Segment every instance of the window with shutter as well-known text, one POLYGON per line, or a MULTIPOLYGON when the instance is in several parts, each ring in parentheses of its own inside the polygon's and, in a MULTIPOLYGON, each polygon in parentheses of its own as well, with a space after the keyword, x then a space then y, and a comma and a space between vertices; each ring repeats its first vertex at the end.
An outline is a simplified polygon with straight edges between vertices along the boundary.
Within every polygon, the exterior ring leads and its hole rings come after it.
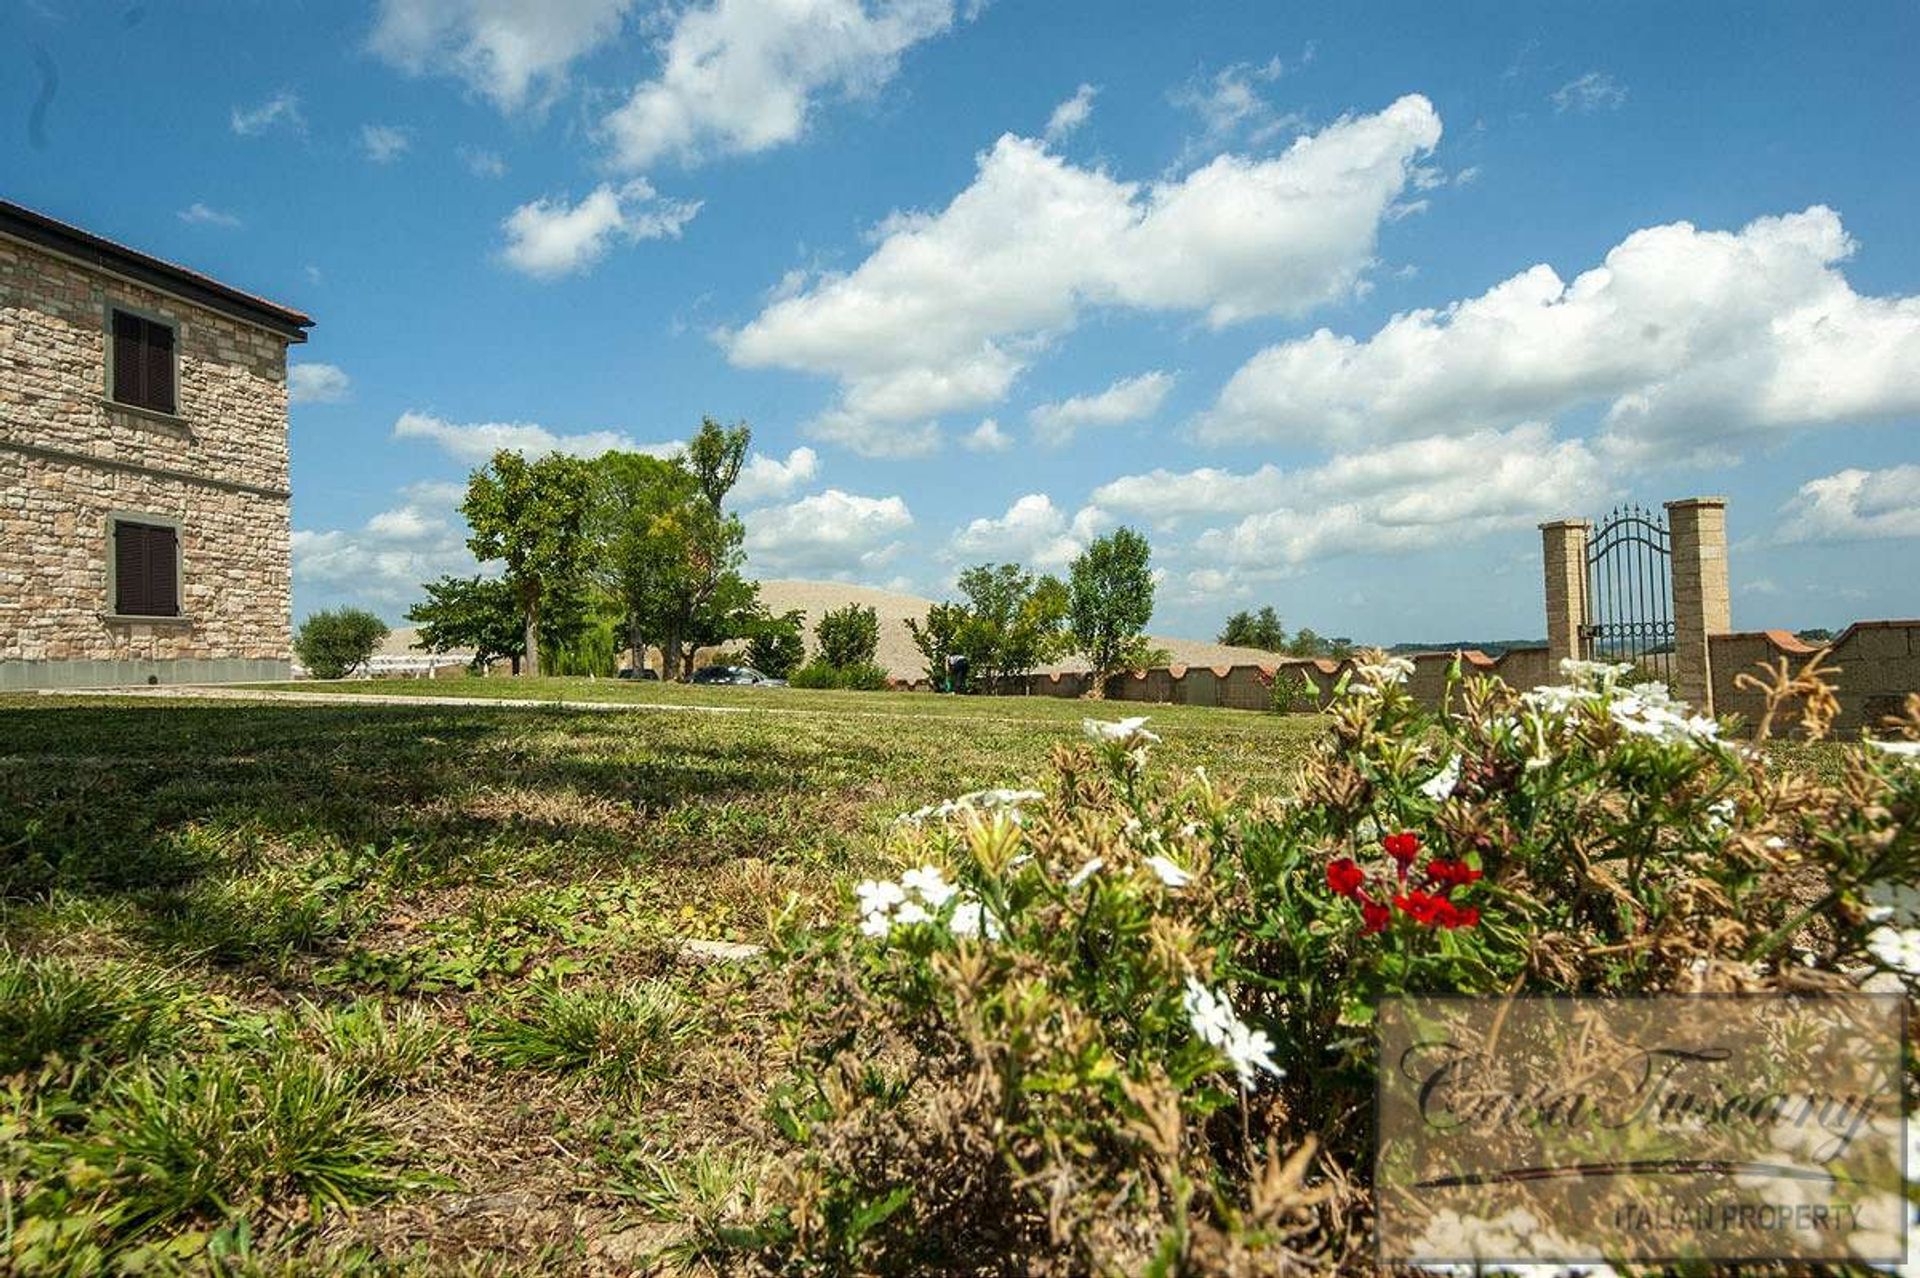
POLYGON ((172 527, 117 520, 114 524, 115 613, 125 616, 171 617, 179 614, 178 532, 172 527))
POLYGON ((112 397, 117 402, 171 414, 176 411, 174 347, 176 333, 171 325, 116 309, 112 314, 112 397))

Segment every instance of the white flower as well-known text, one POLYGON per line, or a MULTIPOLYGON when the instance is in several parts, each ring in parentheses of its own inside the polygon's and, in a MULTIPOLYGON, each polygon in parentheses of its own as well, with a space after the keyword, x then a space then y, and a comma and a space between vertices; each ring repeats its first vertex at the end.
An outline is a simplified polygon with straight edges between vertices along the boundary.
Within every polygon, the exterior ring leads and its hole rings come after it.
POLYGON ((949 921, 949 929, 955 937, 976 937, 984 933, 989 940, 998 940, 1003 933, 998 920, 979 900, 969 898, 956 905, 949 921))
POLYGON ((1256 1083, 1256 1070, 1262 1070, 1276 1077, 1284 1076, 1284 1072, 1272 1058, 1274 1044, 1265 1032, 1251 1028, 1237 1018, 1226 998, 1209 990, 1194 977, 1187 976, 1183 1005, 1195 1034, 1204 1042, 1225 1054, 1237 1073, 1242 1090, 1250 1090, 1256 1083))
POLYGON ((906 893, 900 884, 892 881, 865 880, 856 886, 855 892, 862 912, 867 914, 888 912, 895 906, 906 900, 906 893))
POLYGON ((1869 906, 1867 913, 1868 920, 1875 923, 1892 923, 1898 927, 1910 927, 1920 922, 1920 888, 1893 882, 1881 882, 1869 886, 1865 893, 1869 906))
POLYGON ((1419 787, 1422 794, 1431 801, 1442 802, 1452 795, 1458 783, 1461 767, 1461 758, 1456 754, 1450 758, 1440 771, 1419 787))
POLYGON ((1146 716, 1137 716, 1115 721, 1105 721, 1088 718, 1083 720, 1083 730, 1092 740, 1105 744, 1131 745, 1136 742, 1155 743, 1161 741, 1157 735, 1145 729, 1144 725, 1148 720, 1146 716))
POLYGON ((937 909, 943 906, 958 892, 958 888, 946 881, 938 867, 928 865, 909 871, 900 879, 903 887, 918 894, 928 907, 937 909))
POLYGON ((1868 935, 1867 941, 1869 948, 1887 967, 1908 975, 1920 975, 1920 929, 1899 929, 1883 925, 1868 935))
POLYGON ((1066 884, 1066 888, 1070 891, 1078 888, 1095 874, 1101 871, 1105 866, 1104 858, 1096 856, 1090 859, 1078 869, 1066 884))
POLYGON ((894 925, 910 925, 934 921, 934 916, 918 902, 910 901, 898 907, 893 918, 894 925))
POLYGON ((874 938, 883 938, 889 934, 893 926, 891 918, 886 913, 871 913, 863 917, 859 930, 866 936, 874 938))
POLYGON ((1560 663, 1561 675, 1571 683, 1600 688, 1610 688, 1621 677, 1632 672, 1632 663, 1606 663, 1565 657, 1560 663))
POLYGON ((1003 812, 1018 825, 1021 819, 1020 804, 1045 800, 1041 791, 998 788, 968 793, 903 814, 895 820, 898 825, 922 825, 929 821, 971 817, 991 812, 1003 812))
POLYGON ((1729 829, 1732 820, 1736 813, 1736 806, 1732 798, 1724 798, 1709 805, 1706 810, 1707 815, 1706 824, 1710 833, 1722 833, 1729 829))
POLYGON ((1404 684, 1415 671, 1415 664, 1406 657, 1389 657, 1378 663, 1357 663, 1352 667, 1353 677, 1346 688, 1349 696, 1378 696, 1388 687, 1404 684))
POLYGON ((1157 854, 1146 858, 1146 863, 1166 887, 1177 890, 1186 886, 1192 881, 1192 875, 1165 856, 1157 854))
POLYGON ((949 922, 949 927, 955 936, 974 936, 980 933, 984 909, 979 901, 966 901, 956 906, 949 922))

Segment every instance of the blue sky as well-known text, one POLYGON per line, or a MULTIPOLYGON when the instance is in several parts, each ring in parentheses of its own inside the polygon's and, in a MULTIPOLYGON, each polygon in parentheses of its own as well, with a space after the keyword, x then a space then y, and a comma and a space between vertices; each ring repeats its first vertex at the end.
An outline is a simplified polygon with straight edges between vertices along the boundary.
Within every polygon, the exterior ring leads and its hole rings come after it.
POLYGON ((1125 521, 1149 532, 1162 574, 1157 631, 1206 636, 1234 609, 1272 602, 1289 623, 1381 642, 1541 632, 1537 521, 1703 492, 1730 497, 1736 625, 1797 627, 1920 613, 1920 164, 1919 8, 1911 4, 1345 6, 929 0, 392 0, 310 3, 17 0, 0 11, 0 189, 10 198, 311 312, 319 323, 294 360, 295 610, 359 601, 397 619, 425 577, 471 569, 454 505, 463 476, 494 447, 671 446, 707 415, 752 423, 757 457, 739 496, 761 576, 837 576, 939 597, 966 563, 1010 557, 1057 570, 1088 537, 1125 521))

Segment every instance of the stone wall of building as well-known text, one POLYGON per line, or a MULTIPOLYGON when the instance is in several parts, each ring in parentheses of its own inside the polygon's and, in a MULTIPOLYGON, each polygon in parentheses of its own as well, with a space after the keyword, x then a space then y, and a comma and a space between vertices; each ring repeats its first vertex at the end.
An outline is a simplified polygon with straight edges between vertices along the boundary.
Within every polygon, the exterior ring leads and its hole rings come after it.
POLYGON ((283 677, 290 661, 291 570, 285 337, 26 244, 0 237, 0 687, 283 677), (108 583, 109 512, 179 520, 183 618, 132 622, 113 619, 108 583), (115 305, 163 319, 177 326, 177 414, 167 415, 114 404, 108 398, 108 331, 115 305))

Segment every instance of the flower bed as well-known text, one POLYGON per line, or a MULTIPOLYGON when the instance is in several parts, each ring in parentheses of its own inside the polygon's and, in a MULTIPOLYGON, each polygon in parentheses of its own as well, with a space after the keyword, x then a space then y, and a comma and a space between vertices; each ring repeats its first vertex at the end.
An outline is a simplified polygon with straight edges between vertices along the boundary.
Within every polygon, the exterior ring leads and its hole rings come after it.
MULTIPOLYGON (((1832 784, 1771 772, 1760 749, 1729 741, 1655 685, 1625 685, 1625 668, 1568 662, 1565 684, 1518 694, 1493 681, 1450 680, 1447 712, 1426 711, 1405 694, 1405 663, 1375 658, 1339 690, 1326 743, 1304 768, 1294 799, 1245 801, 1205 771, 1171 777, 1154 769, 1145 719, 1087 723, 1089 742, 1057 752, 1045 791, 996 791, 921 810, 898 826, 899 878, 862 883, 845 927, 791 933, 783 966, 794 1067, 775 1114, 790 1146, 753 1207, 709 1240, 714 1252, 788 1271, 1238 1273, 1286 1268, 1371 1271, 1372 1020, 1381 999, 1404 992, 1628 994, 1851 989, 1874 977, 1911 984, 1920 965, 1920 839, 1920 697, 1910 701, 1901 743, 1853 749, 1832 784)), ((1804 730, 1820 736, 1824 703, 1782 676, 1777 692, 1808 708, 1804 730)))

